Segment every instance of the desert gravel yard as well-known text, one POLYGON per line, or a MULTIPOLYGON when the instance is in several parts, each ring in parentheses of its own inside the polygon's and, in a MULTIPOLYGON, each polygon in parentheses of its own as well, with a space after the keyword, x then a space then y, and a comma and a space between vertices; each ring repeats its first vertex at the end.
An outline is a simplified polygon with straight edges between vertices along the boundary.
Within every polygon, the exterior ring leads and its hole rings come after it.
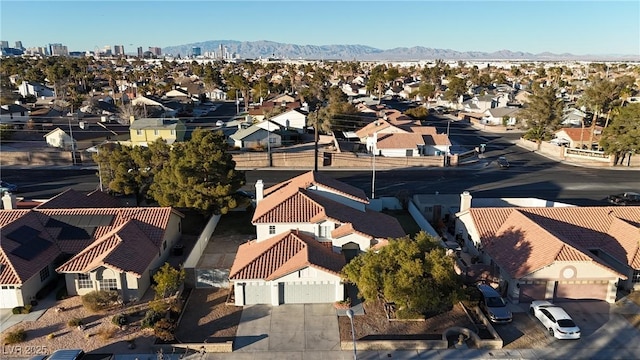
POLYGON ((208 289, 193 289, 187 304, 178 328, 175 335, 178 340, 185 343, 204 342, 212 343, 217 342, 222 342, 233 339, 236 335, 237 328, 242 314, 242 307, 225 304, 230 289, 210 288, 208 289))

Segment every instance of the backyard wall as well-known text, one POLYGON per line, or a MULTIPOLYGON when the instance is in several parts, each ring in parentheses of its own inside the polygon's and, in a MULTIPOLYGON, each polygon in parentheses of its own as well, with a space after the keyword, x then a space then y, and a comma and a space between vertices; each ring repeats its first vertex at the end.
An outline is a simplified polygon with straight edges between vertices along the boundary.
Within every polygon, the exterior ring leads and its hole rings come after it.
POLYGON ((431 225, 424 217, 420 211, 413 202, 411 199, 408 206, 408 210, 411 215, 420 228, 426 232, 427 234, 431 235, 437 239, 441 239, 440 235, 437 232, 431 225))

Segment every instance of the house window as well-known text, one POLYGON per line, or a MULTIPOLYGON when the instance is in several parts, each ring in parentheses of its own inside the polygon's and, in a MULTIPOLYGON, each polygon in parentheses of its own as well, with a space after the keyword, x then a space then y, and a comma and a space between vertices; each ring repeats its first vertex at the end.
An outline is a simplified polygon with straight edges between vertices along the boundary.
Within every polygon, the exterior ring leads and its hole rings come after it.
POLYGON ((138 136, 142 136, 143 133, 142 130, 136 130, 136 135, 138 136))
POLYGON ((81 289, 88 289, 93 288, 93 282, 90 278, 89 274, 78 274, 78 288, 81 289))
POLYGON ((113 290, 117 290, 117 280, 115 279, 104 279, 99 281, 99 286, 100 290, 104 290, 106 291, 113 290))
POLYGON ((319 232, 318 236, 321 238, 325 238, 329 237, 330 227, 328 226, 319 226, 319 232))
POLYGON ((406 152, 406 156, 408 157, 412 157, 413 155, 413 149, 407 149, 406 152))
POLYGON ((633 272, 632 279, 632 283, 640 283, 640 270, 634 270, 633 272))
POLYGON ((276 229, 275 225, 270 225, 269 228, 269 234, 272 235, 276 233, 276 229))
POLYGON ((47 266, 40 271, 40 276, 41 282, 44 282, 50 275, 49 267, 47 266))
POLYGON ((159 130, 154 130, 154 135, 157 136, 159 135, 159 130))

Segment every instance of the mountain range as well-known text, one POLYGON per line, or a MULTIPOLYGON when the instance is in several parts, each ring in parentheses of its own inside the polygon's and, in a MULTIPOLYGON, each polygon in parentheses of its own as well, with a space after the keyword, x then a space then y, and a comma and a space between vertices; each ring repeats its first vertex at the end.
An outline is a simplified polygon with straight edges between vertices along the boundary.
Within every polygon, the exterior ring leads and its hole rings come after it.
POLYGON ((567 53, 557 54, 546 52, 536 54, 527 52, 504 50, 492 52, 468 51, 464 52, 448 49, 438 49, 419 46, 411 47, 401 47, 385 50, 363 45, 302 45, 263 41, 211 40, 207 41, 166 47, 162 49, 163 54, 185 57, 193 54, 192 47, 200 47, 203 54, 207 52, 218 52, 221 44, 228 53, 235 53, 241 58, 247 59, 264 58, 326 60, 389 61, 412 61, 442 59, 447 60, 526 60, 549 61, 574 60, 591 61, 640 61, 640 56, 611 54, 599 55, 576 55, 567 53))

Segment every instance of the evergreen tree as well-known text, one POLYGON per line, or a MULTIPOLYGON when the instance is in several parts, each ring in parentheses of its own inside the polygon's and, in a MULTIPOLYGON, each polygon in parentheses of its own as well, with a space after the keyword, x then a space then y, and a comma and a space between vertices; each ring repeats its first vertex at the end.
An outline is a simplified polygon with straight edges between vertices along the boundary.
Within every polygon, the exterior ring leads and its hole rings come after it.
POLYGON ((244 172, 235 171, 235 164, 230 154, 225 151, 227 147, 222 132, 212 132, 198 129, 193 132, 192 139, 187 142, 174 144, 168 159, 164 166, 154 177, 149 193, 161 206, 185 207, 198 210, 206 214, 226 214, 229 210, 237 206, 234 194, 245 182, 244 172))
POLYGON ((406 238, 390 240, 389 244, 376 252, 372 251, 359 255, 343 268, 343 275, 347 282, 356 284, 362 297, 367 301, 381 299, 386 302, 392 302, 396 304, 399 313, 411 316, 440 311, 449 307, 460 297, 461 281, 454 270, 454 258, 445 255, 445 250, 438 245, 437 240, 423 232, 419 232, 413 240, 406 238))
POLYGON ((636 103, 621 108, 614 115, 610 124, 603 132, 600 144, 606 153, 615 155, 615 165, 622 163, 626 155, 631 156, 632 153, 640 153, 640 104, 636 103))
POLYGON ((542 87, 534 87, 534 92, 528 99, 523 109, 519 112, 518 117, 526 123, 526 126, 529 130, 525 133, 524 138, 539 143, 552 137, 553 133, 559 126, 562 119, 563 111, 563 103, 561 98, 556 97, 556 88, 551 86, 542 87))

